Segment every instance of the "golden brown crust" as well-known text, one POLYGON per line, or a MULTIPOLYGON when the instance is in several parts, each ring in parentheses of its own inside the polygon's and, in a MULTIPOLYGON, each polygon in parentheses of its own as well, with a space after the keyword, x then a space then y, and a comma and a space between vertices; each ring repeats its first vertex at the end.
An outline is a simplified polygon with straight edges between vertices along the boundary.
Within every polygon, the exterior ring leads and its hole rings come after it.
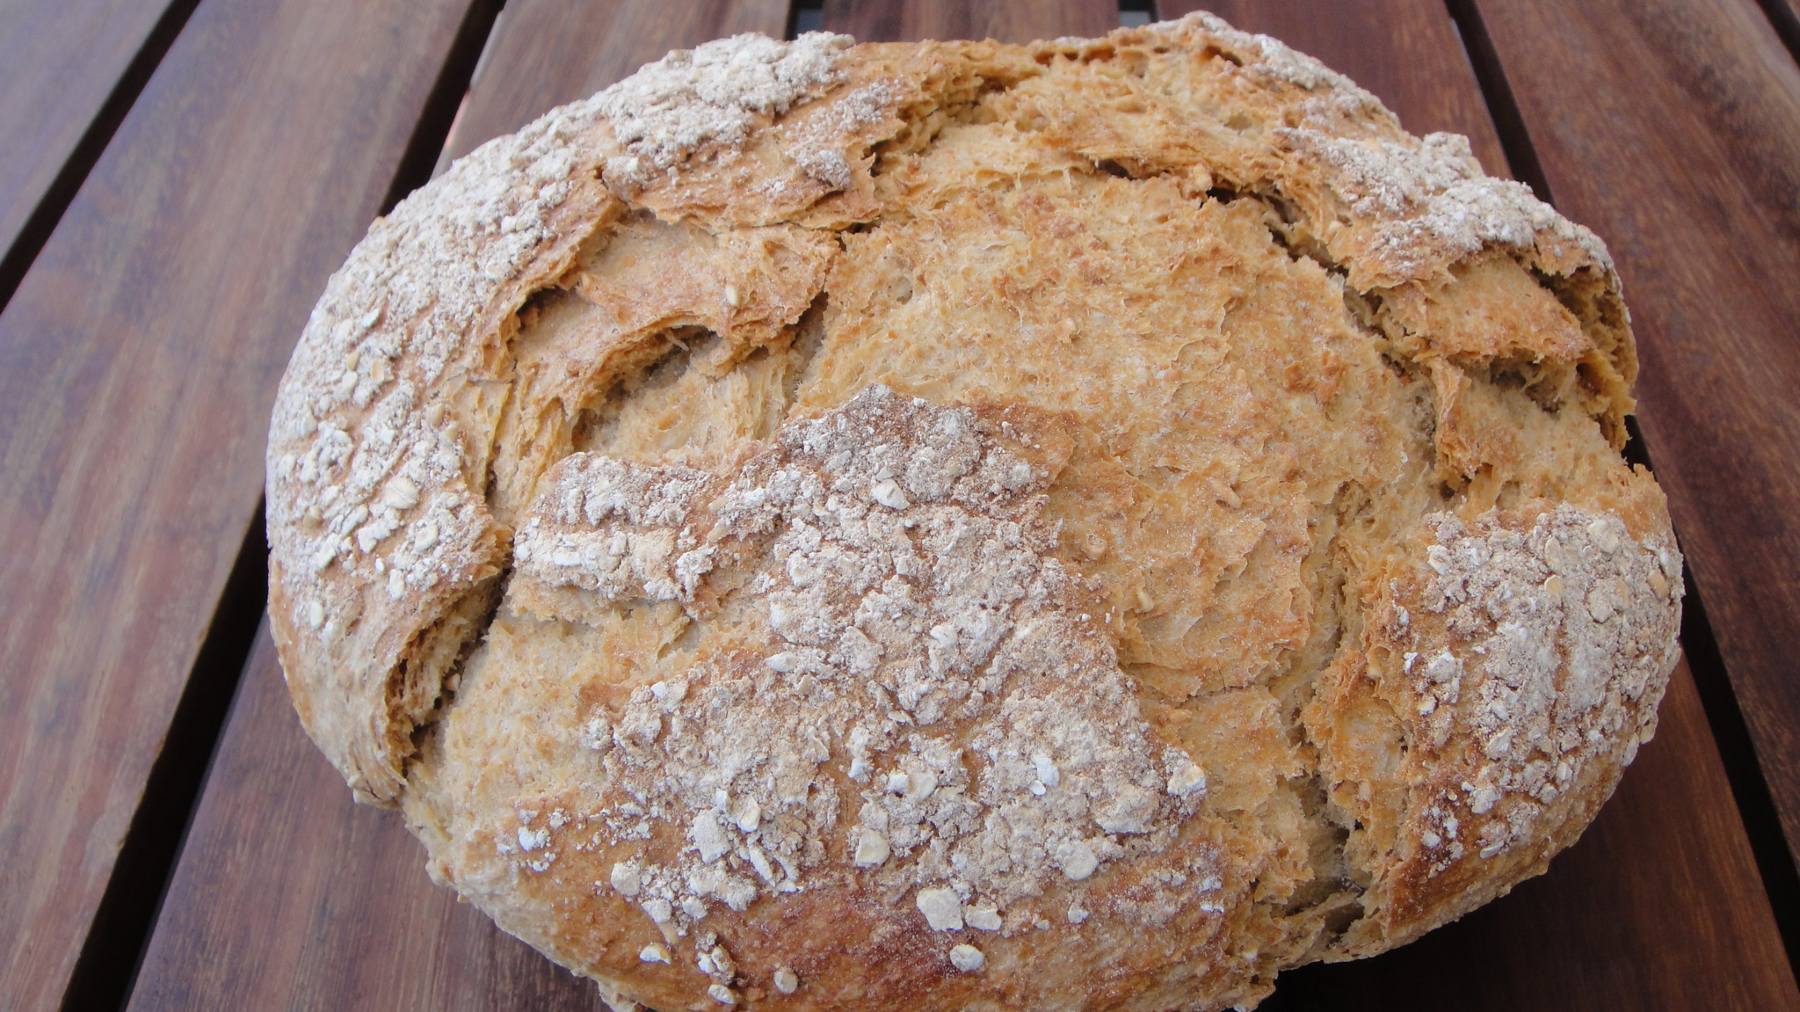
POLYGON ((679 55, 475 152, 373 226, 316 308, 279 394, 268 454, 272 624, 301 720, 362 798, 400 805, 442 879, 555 960, 600 980, 612 1005, 1217 1007, 1258 1001, 1284 967, 1391 948, 1504 892, 1578 836, 1651 729, 1673 655, 1682 581, 1660 492, 1617 458, 1636 365, 1616 276, 1600 242, 1509 183, 1481 176, 1460 137, 1410 137, 1367 92, 1282 45, 1198 16, 1090 41, 854 46, 840 37, 729 40, 679 55))

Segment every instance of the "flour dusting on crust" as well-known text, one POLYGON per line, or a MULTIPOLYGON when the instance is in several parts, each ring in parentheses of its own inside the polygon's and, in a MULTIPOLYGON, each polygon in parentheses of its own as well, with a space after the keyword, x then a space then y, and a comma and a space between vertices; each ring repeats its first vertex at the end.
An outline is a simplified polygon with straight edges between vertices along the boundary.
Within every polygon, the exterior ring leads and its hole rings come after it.
POLYGON ((317 576, 335 564, 398 595, 422 589, 451 569, 466 533, 480 526, 466 512, 475 505, 463 490, 451 489, 462 465, 462 438, 429 409, 429 392, 471 342, 469 336, 503 283, 515 277, 553 237, 548 220, 576 191, 571 140, 595 122, 592 100, 558 109, 519 133, 484 145, 374 226, 341 271, 332 278, 295 353, 276 405, 270 443, 269 503, 273 549, 284 560, 304 611, 333 621, 340 603, 318 594, 317 576), (400 549, 373 557, 397 533, 404 533, 400 549))
POLYGON ((278 398, 268 460, 273 627, 306 727, 363 797, 403 802, 438 875, 558 961, 654 1007, 906 999, 948 1006, 1102 1001, 1149 1008, 1253 1003, 1286 966, 1392 946, 1507 889, 1577 833, 1650 729, 1675 648, 1680 567, 1652 479, 1624 468, 1583 411, 1533 401, 1484 369, 1513 347, 1563 363, 1631 341, 1605 247, 1513 183, 1485 178, 1459 136, 1410 137, 1370 93, 1283 44, 1200 16, 1053 49, 959 42, 852 49, 842 36, 728 39, 674 55, 465 158, 373 227, 317 307, 278 398), (1419 367, 1442 318, 1377 354, 1400 314, 1361 319, 1345 301, 1409 286, 1478 308, 1498 332, 1456 363, 1487 413, 1431 419, 1419 367), (1479 422, 1494 482, 1442 495, 1421 460, 1479 422), (996 243, 990 224, 1031 201, 1046 212, 1029 243, 996 243), (1552 341, 1524 310, 1574 293, 1580 318, 1552 341), (953 265, 1031 254, 982 284, 953 265), (796 272, 793 244, 757 230, 773 225, 817 240, 796 272), (1568 474, 1540 475, 1546 447, 1568 451, 1568 474), (1487 512, 1495 488, 1541 508, 1487 512), (615 309, 648 321, 616 347, 615 309), (1143 230, 1199 209, 1204 227, 1143 230), (942 404, 867 385, 881 377, 942 404))
POLYGON ((1317 158, 1332 188, 1355 212, 1379 223, 1370 255, 1403 275, 1413 275, 1438 258, 1456 260, 1493 245, 1531 251, 1543 235, 1579 248, 1596 263, 1610 269, 1612 263, 1604 244, 1589 230, 1562 217, 1519 182, 1485 176, 1473 156, 1467 137, 1443 132, 1398 140, 1341 136, 1308 127, 1279 129, 1276 134, 1300 151, 1317 158))
POLYGON ((1429 744, 1439 748, 1456 733, 1477 742, 1474 771, 1428 820, 1421 843, 1441 868, 1463 856, 1465 838, 1484 859, 1536 838, 1532 823, 1595 760, 1624 746, 1626 764, 1654 730, 1657 701, 1678 653, 1676 636, 1682 587, 1680 556, 1665 538, 1636 541, 1615 514, 1591 512, 1564 504, 1538 518, 1527 530, 1507 527, 1490 514, 1472 527, 1445 513, 1429 521, 1435 537, 1426 557, 1433 577, 1425 589, 1425 610, 1444 616, 1451 644, 1408 660, 1429 744), (1462 823, 1445 814, 1456 807, 1465 811, 1462 823))
MULTIPOLYGON (((473 445, 488 433, 462 431, 445 387, 461 387, 487 344, 525 295, 530 273, 554 268, 610 199, 581 165, 599 114, 591 100, 559 108, 519 132, 481 146, 377 222, 330 281, 301 338, 277 396, 267 456, 267 511, 274 591, 293 620, 277 624, 278 635, 305 640, 306 668, 291 680, 311 732, 361 795, 389 801, 399 793, 407 734, 435 701, 443 672, 434 664, 406 663, 409 650, 453 660, 456 646, 427 651, 431 627, 495 577, 504 561, 504 547, 481 490, 465 472, 473 445)), ((294 653, 283 650, 290 675, 297 674, 294 653)))
POLYGON ((856 866, 895 907, 912 907, 932 930, 1007 930, 1038 922, 1039 914, 1013 906, 1040 894, 1050 881, 1081 882, 1134 847, 1163 851, 1205 794, 1204 775, 1185 754, 1155 746, 1096 616, 1082 612, 1077 581, 1050 553, 1055 533, 1040 515, 1047 474, 1028 460, 1023 442, 965 408, 941 408, 873 386, 835 412, 783 427, 775 445, 709 485, 699 471, 576 458, 563 467, 518 539, 519 578, 596 591, 609 600, 675 599, 707 618, 697 601, 698 573, 735 568, 747 574, 769 647, 710 656, 679 680, 638 688, 596 745, 618 800, 598 815, 613 844, 652 837, 655 823, 673 822, 689 843, 676 859, 624 861, 611 884, 657 920, 686 932, 717 902, 741 911, 757 896, 805 889, 811 869, 825 862, 856 866), (838 833, 839 810, 857 812, 848 835, 838 833))
MULTIPOLYGON (((1420 139, 1404 132, 1376 98, 1344 76, 1275 39, 1235 29, 1212 14, 1201 12, 1150 27, 1154 31, 1187 36, 1230 50, 1243 64, 1243 72, 1265 82, 1301 89, 1302 97, 1284 100, 1293 118, 1274 127, 1274 136, 1300 156, 1294 164, 1312 174, 1345 206, 1344 224, 1369 229, 1368 239, 1344 251, 1368 272, 1394 281, 1419 277, 1491 246, 1510 248, 1564 267, 1572 256, 1611 272, 1613 263, 1603 242, 1591 231, 1560 216, 1521 182, 1484 176, 1463 136, 1436 132, 1420 139)), ((1321 221, 1312 224, 1329 243, 1333 222, 1321 221)))
POLYGON ((493 578, 505 563, 504 535, 487 508, 483 476, 464 473, 492 433, 466 430, 446 391, 477 379, 485 350, 498 341, 508 317, 534 289, 551 284, 613 200, 594 171, 606 159, 662 171, 702 145, 741 145, 756 117, 777 114, 838 76, 833 59, 850 41, 842 36, 810 35, 791 44, 745 35, 672 56, 592 98, 560 107, 519 131, 479 147, 376 223, 329 284, 309 321, 277 396, 267 458, 268 526, 274 573, 293 618, 292 634, 324 645, 323 676, 297 681, 317 715, 308 725, 360 793, 387 800, 397 793, 402 756, 393 753, 439 693, 435 684, 392 684, 431 681, 443 673, 404 666, 401 656, 445 608, 493 578), (370 725, 361 708, 383 709, 370 725), (314 680, 336 684, 315 692, 314 680))
POLYGON ((1293 49, 1275 38, 1238 29, 1210 12, 1197 11, 1175 20, 1153 23, 1149 29, 1176 33, 1200 27, 1218 40, 1257 57, 1248 66, 1253 71, 1269 78, 1309 90, 1329 89, 1362 96, 1371 104, 1378 104, 1369 94, 1344 75, 1332 70, 1316 58, 1293 49))
POLYGON ((847 36, 813 32, 786 43, 752 33, 709 42, 691 51, 676 51, 600 93, 595 99, 627 153, 607 160, 606 176, 613 183, 642 186, 709 144, 741 145, 759 118, 784 113, 799 100, 840 79, 835 57, 854 42, 847 36))

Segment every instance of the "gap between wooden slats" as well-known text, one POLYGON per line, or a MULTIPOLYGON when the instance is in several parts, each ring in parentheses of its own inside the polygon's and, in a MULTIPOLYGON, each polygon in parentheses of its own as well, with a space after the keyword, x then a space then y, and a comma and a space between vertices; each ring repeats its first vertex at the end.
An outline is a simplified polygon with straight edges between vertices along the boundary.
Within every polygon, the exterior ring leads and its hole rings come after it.
POLYGON ((0 307, 4 306, 156 67, 196 6, 199 0, 171 0, 134 45, 131 36, 116 37, 155 9, 151 0, 128 0, 123 17, 89 2, 78 17, 65 10, 63 0, 45 0, 34 5, 14 1, 0 18, 0 26, 15 34, 0 44, 0 53, 12 53, 6 73, 38 72, 39 80, 9 82, 1 102, 0 133, 7 137, 0 205, 0 307), (97 65, 94 60, 122 56, 120 45, 136 49, 121 64, 97 65), (95 84, 117 74, 109 90, 100 91, 95 84), (11 47, 30 47, 31 58, 20 58, 11 47), (97 35, 87 19, 104 22, 97 35), (26 24, 33 17, 48 23, 26 24))
POLYGON ((1610 234, 1633 302, 1644 370, 1639 383, 1643 425, 1717 643, 1783 829, 1790 861, 1800 857, 1800 682, 1793 677, 1793 643, 1800 640, 1800 470, 1800 415, 1793 410, 1793 390, 1800 385, 1800 347, 1786 338, 1800 314, 1800 289, 1790 283, 1800 264, 1800 72, 1760 10, 1746 0, 1702 5, 1611 0, 1568 6, 1529 0, 1493 3, 1474 4, 1532 129, 1532 138, 1561 203, 1610 234))
POLYGON ((1800 60, 1800 0, 1760 0, 1764 12, 1791 55, 1800 60))

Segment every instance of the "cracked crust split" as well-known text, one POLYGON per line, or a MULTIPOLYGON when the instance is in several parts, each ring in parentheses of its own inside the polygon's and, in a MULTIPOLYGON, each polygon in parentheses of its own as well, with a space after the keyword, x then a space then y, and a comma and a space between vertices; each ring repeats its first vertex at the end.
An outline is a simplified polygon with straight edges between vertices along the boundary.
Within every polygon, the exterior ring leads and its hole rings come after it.
POLYGON ((1615 275, 1600 243, 1511 184, 1481 176, 1458 137, 1411 138, 1369 94, 1306 57, 1203 16, 1085 41, 854 46, 838 37, 726 40, 668 60, 479 150, 376 224, 322 298, 283 384, 270 441, 271 615, 295 702, 309 731, 363 798, 401 806, 438 876, 552 958, 599 980, 615 1005, 895 1003, 1159 1007, 1254 1004, 1286 967, 1395 946, 1507 890, 1575 838, 1652 728, 1679 621, 1680 566, 1656 484, 1618 459, 1635 360, 1615 275))

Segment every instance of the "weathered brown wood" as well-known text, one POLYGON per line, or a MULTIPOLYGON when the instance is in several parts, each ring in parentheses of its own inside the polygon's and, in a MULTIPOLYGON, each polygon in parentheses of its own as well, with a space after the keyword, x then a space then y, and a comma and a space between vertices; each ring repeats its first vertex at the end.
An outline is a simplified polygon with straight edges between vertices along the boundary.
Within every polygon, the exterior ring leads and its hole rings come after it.
POLYGON ((1665 0, 1603 0, 1573 5, 1533 0, 1483 1, 1476 6, 1558 206, 1608 239, 1624 280, 1641 356, 1641 427, 1783 826, 1791 854, 1800 857, 1800 684, 1793 655, 1800 638, 1800 425, 1800 345, 1794 333, 1800 310, 1800 69, 1751 0, 1693 5, 1665 0))
POLYGON ((1097 36, 1119 27, 1117 0, 993 0, 826 0, 822 11, 825 29, 850 34, 862 41, 895 41, 933 39, 994 39, 1005 42, 1019 42, 1063 36, 1097 36))
MULTIPOLYGON (((1298 1008, 1332 1005, 1447 1004, 1493 1008, 1712 1007, 1722 999, 1732 1007, 1781 1006, 1793 999, 1793 976, 1689 668, 1683 663, 1662 706, 1663 728, 1582 843, 1556 862, 1550 874, 1444 932, 1369 962, 1303 970, 1277 991, 1279 1005, 1298 1008), (1472 997, 1465 991, 1472 972, 1479 972, 1483 989, 1472 997), (1680 904, 1681 916, 1669 917, 1670 904, 1680 904), (1487 968, 1507 967, 1504 980, 1487 968)), ((1386 0, 1378 16, 1320 18, 1312 5, 1231 0, 1207 6, 1239 27, 1276 36, 1345 73, 1377 94, 1412 131, 1449 130, 1467 134, 1486 168, 1506 172, 1505 156, 1454 22, 1436 0, 1386 0)), ((1195 4, 1164 2, 1160 13, 1175 17, 1195 4)), ((1642 292, 1630 291, 1635 308, 1642 292)))
MULTIPOLYGON (((184 732, 170 722, 260 497, 264 435, 275 382, 324 279, 376 213, 469 5, 468 0, 375 5, 347 0, 296 2, 204 4, 169 50, 0 318, 0 579, 6 616, 0 646, 0 1005, 40 1009, 61 1000, 165 737, 184 732)), ((149 812, 145 818, 182 820, 185 812, 149 812)), ((139 887, 155 895, 155 870, 139 887)))
POLYGON ((540 0, 513 4, 503 12, 444 151, 438 168, 491 138, 513 130, 554 106, 586 97, 675 48, 687 48, 712 39, 753 31, 780 38, 787 20, 788 0, 736 0, 724 3, 658 3, 632 2, 598 5, 586 0, 540 0))
POLYGON ((248 665, 181 859, 136 983, 130 1006, 143 1009, 326 1009, 543 1010, 599 1008, 596 991, 494 927, 486 917, 427 879, 423 850, 392 812, 354 804, 342 780, 304 736, 285 691, 272 643, 264 632, 248 665))
MULTIPOLYGON (((0 6, 0 136, 8 139, 0 148, 0 262, 7 262, 30 217, 51 194, 64 168, 164 16, 176 0, 109 0, 71 5, 60 0, 15 0, 0 6)), ((11 283, 0 276, 0 289, 11 283)))

